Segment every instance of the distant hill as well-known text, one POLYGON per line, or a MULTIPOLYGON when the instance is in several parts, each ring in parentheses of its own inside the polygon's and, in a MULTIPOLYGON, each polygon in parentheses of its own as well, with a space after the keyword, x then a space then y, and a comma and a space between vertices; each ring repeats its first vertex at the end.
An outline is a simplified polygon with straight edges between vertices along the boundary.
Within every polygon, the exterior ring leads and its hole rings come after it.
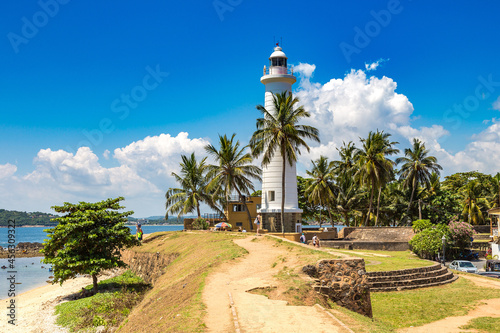
POLYGON ((57 215, 39 212, 27 212, 15 211, 0 209, 0 226, 7 226, 9 220, 15 220, 16 227, 33 225, 54 226, 58 223, 50 220, 57 217, 57 215))

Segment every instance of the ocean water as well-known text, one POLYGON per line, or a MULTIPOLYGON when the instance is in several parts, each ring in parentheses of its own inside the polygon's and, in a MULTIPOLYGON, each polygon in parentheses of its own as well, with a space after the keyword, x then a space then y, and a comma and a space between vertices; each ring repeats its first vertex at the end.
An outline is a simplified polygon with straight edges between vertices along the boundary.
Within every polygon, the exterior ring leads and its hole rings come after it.
MULTIPOLYGON (((7 272, 12 271, 16 271, 15 276, 16 280, 15 289, 16 295, 47 284, 49 277, 53 275, 53 272, 49 272, 50 265, 40 263, 42 257, 34 257, 32 258, 15 258, 15 267, 13 270, 9 269, 0 269, 0 299, 8 298, 9 284, 7 280, 12 274, 7 272)), ((44 239, 48 238, 44 230, 49 227, 19 227, 15 229, 16 231, 16 244, 20 242, 36 242, 43 243, 44 239)), ((142 228, 145 234, 163 231, 177 231, 183 229, 183 225, 154 226, 143 225, 142 228)), ((8 244, 8 228, 0 228, 0 246, 6 248, 8 244)), ((8 259, 0 259, 0 267, 5 266, 9 267, 8 259)), ((128 226, 131 230, 131 234, 135 234, 136 226, 128 226)))

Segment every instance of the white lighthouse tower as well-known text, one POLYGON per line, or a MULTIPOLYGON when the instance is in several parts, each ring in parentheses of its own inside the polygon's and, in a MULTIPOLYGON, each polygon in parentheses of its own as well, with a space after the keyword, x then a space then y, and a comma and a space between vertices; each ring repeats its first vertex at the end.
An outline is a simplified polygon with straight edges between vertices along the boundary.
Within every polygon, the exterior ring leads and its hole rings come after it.
MULTIPOLYGON (((282 232, 281 227, 282 177, 282 156, 278 151, 268 165, 263 167, 262 186, 262 202, 260 212, 262 219, 262 227, 270 231, 282 232)), ((291 93, 292 89, 292 85, 296 82, 296 78, 293 74, 293 70, 288 70, 287 57, 278 44, 269 58, 269 68, 264 67, 264 73, 260 80, 265 86, 265 108, 269 111, 274 110, 273 94, 285 92, 291 93)), ((302 211, 298 206, 296 167, 295 161, 291 167, 287 160, 285 170, 285 192, 284 215, 284 232, 296 232, 296 224, 301 222, 301 217, 302 211)))

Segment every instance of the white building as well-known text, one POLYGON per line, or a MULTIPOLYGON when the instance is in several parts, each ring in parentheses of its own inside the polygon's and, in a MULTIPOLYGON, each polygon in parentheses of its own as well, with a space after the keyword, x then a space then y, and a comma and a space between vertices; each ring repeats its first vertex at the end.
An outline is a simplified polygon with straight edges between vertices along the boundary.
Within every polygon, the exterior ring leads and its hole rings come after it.
MULTIPOLYGON (((282 158, 280 153, 278 152, 267 166, 263 167, 262 184, 262 200, 260 212, 263 222, 262 227, 272 232, 274 231, 281 232, 281 217, 282 185, 282 158)), ((273 98, 273 94, 292 91, 292 85, 296 82, 296 78, 293 74, 293 70, 288 69, 287 58, 281 47, 276 46, 269 59, 269 68, 264 67, 264 73, 260 80, 265 86, 265 108, 269 111, 274 110, 273 98)), ((285 202, 284 206, 285 220, 285 232, 296 232, 297 224, 301 222, 301 217, 302 211, 298 206, 296 167, 295 161, 292 166, 286 161, 285 176, 285 202)))

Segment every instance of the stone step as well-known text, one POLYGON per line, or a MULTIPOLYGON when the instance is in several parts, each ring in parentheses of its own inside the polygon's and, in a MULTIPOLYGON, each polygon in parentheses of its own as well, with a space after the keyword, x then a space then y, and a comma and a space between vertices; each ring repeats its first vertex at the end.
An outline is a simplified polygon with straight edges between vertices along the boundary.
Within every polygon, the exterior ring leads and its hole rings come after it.
POLYGON ((435 270, 422 272, 418 271, 412 271, 411 273, 398 275, 392 275, 372 276, 368 275, 368 280, 370 283, 387 281, 398 280, 412 280, 422 278, 428 278, 446 274, 448 270, 446 267, 440 267, 439 269, 435 270))
POLYGON ((453 273, 447 271, 445 274, 433 277, 420 278, 409 280, 394 280, 390 281, 378 282, 369 283, 370 288, 376 288, 395 287, 395 288, 403 286, 420 285, 426 285, 438 282, 449 280, 453 277, 453 273))
POLYGON ((400 286, 383 287, 377 288, 371 288, 370 291, 373 292, 384 292, 397 291, 414 289, 431 287, 440 286, 446 284, 451 283, 457 280, 459 276, 455 275, 452 275, 454 276, 450 279, 442 281, 424 284, 419 284, 400 286))
POLYGON ((442 265, 438 263, 432 264, 434 265, 424 267, 414 268, 399 270, 389 271, 371 272, 367 272, 367 276, 369 277, 386 276, 401 276, 411 274, 422 273, 429 272, 441 269, 442 265))

